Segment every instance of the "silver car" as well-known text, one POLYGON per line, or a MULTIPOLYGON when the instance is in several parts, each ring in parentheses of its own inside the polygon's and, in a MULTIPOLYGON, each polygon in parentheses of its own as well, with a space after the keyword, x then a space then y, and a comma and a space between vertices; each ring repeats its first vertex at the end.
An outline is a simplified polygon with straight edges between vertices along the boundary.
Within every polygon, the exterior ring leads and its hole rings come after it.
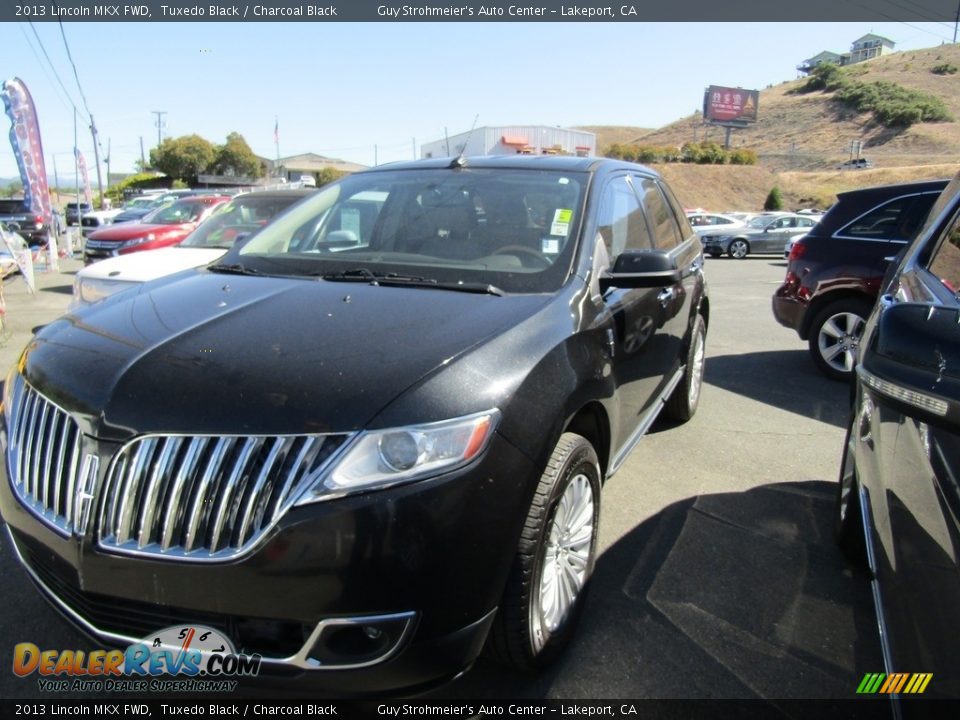
POLYGON ((782 254, 785 243, 789 238, 805 232, 816 224, 816 219, 809 216, 790 213, 760 215, 749 221, 746 225, 731 232, 722 230, 716 233, 709 233, 702 236, 704 252, 718 258, 725 253, 732 258, 741 259, 752 253, 761 253, 782 254))

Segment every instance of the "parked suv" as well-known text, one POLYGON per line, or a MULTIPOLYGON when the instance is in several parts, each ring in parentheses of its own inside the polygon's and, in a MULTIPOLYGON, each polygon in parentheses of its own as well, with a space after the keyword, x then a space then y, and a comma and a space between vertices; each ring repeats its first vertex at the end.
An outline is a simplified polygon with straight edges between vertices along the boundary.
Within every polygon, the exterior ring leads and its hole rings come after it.
POLYGON ((838 194, 838 200, 808 234, 793 244, 784 281, 773 295, 773 313, 778 322, 797 331, 801 339, 808 341, 810 352, 818 368, 829 377, 844 380, 851 379, 864 322, 875 300, 888 265, 916 235, 934 202, 947 183, 947 179, 867 188, 838 194))
POLYGON ((90 203, 82 202, 68 202, 65 206, 65 212, 66 224, 69 226, 80 225, 83 214, 93 211, 93 207, 90 203))
POLYGON ((42 216, 31 211, 22 199, 0 199, 0 220, 10 229, 18 233, 27 241, 29 245, 34 247, 46 245, 51 229, 45 224, 42 216))
POLYGON ((956 177, 934 205, 924 228, 891 273, 893 279, 875 306, 865 326, 855 378, 852 410, 841 464, 834 535, 850 559, 870 573, 885 665, 891 671, 923 672, 901 680, 896 690, 904 701, 918 691, 940 698, 960 697, 960 660, 956 640, 960 631, 960 569, 958 562, 960 486, 960 321, 960 176, 956 177))
POLYGON ((489 636, 491 653, 516 668, 537 668, 555 657, 572 636, 595 562, 602 487, 661 411, 680 421, 691 418, 699 402, 709 310, 699 242, 662 178, 640 165, 595 158, 508 156, 384 165, 325 186, 206 268, 185 271, 75 311, 38 331, 4 386, 7 480, 0 483, 0 505, 15 551, 40 592, 88 632, 115 644, 176 623, 202 622, 262 657, 261 669, 285 669, 334 691, 377 693, 451 678, 472 664, 489 636))

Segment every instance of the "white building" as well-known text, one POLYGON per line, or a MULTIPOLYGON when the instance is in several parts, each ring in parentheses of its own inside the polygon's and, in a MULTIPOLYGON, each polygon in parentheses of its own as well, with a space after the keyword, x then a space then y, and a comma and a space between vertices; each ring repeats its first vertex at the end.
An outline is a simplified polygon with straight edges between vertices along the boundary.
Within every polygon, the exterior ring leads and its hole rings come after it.
POLYGON ((596 156, 596 134, 588 131, 545 126, 490 126, 476 128, 471 132, 465 132, 442 139, 421 144, 421 158, 453 157, 462 154, 466 156, 519 154, 550 154, 584 156, 596 156))

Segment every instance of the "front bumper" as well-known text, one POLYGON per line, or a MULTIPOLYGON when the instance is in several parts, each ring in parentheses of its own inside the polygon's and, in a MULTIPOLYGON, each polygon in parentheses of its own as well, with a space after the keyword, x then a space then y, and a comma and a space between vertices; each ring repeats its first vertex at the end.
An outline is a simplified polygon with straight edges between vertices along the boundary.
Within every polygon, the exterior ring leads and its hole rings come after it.
MULTIPOLYGON (((102 642, 123 647, 161 629, 180 624, 201 624, 220 630, 244 651, 262 654, 264 672, 285 678, 305 678, 313 687, 342 695, 389 692, 449 679, 470 665, 480 652, 509 571, 536 476, 532 462, 496 434, 484 455, 475 464, 444 476, 386 490, 291 508, 253 552, 228 562, 194 564, 161 558, 118 556, 98 548, 94 522, 83 537, 62 537, 21 504, 5 476, 0 483, 0 506, 18 558, 42 593, 78 628, 102 642), (355 642, 334 642, 328 632, 349 626, 383 629, 390 641, 383 647, 357 647, 355 642)), ((7 584, 5 593, 21 592, 7 584)))
MULTIPOLYGON (((86 264, 104 259, 118 256, 121 243, 100 241, 86 239, 84 243, 83 257, 86 264)), ((84 233, 85 238, 87 233, 84 233)))

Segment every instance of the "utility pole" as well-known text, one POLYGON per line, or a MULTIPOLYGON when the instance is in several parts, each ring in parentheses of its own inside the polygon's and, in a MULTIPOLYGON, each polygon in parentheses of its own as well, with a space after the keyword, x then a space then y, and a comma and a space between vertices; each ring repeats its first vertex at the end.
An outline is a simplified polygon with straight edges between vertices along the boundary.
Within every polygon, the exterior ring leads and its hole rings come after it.
POLYGON ((374 146, 374 166, 376 167, 378 164, 378 147, 376 143, 374 146))
POLYGON ((956 44, 957 42, 957 34, 958 24, 960 24, 960 0, 958 1, 957 13, 955 19, 955 23, 953 37, 953 43, 956 44))
POLYGON ((139 137, 140 143, 141 165, 140 172, 146 169, 145 155, 144 148, 143 137, 141 136, 139 137))
POLYGON ((93 142, 95 163, 97 172, 98 190, 100 197, 100 210, 104 209, 103 197, 103 187, 100 164, 99 153, 99 142, 96 128, 92 114, 90 116, 90 126, 93 142))
POLYGON ((104 160, 106 166, 107 182, 108 189, 109 189, 110 177, 111 148, 111 138, 108 137, 108 144, 107 153, 104 160))
POLYGON ((159 147, 162 141, 162 129, 165 125, 162 119, 163 115, 167 114, 167 111, 152 111, 152 114, 156 115, 157 117, 155 124, 157 128, 157 146, 159 147))
POLYGON ((413 158, 415 160, 417 159, 416 148, 416 141, 415 136, 412 140, 413 158))

